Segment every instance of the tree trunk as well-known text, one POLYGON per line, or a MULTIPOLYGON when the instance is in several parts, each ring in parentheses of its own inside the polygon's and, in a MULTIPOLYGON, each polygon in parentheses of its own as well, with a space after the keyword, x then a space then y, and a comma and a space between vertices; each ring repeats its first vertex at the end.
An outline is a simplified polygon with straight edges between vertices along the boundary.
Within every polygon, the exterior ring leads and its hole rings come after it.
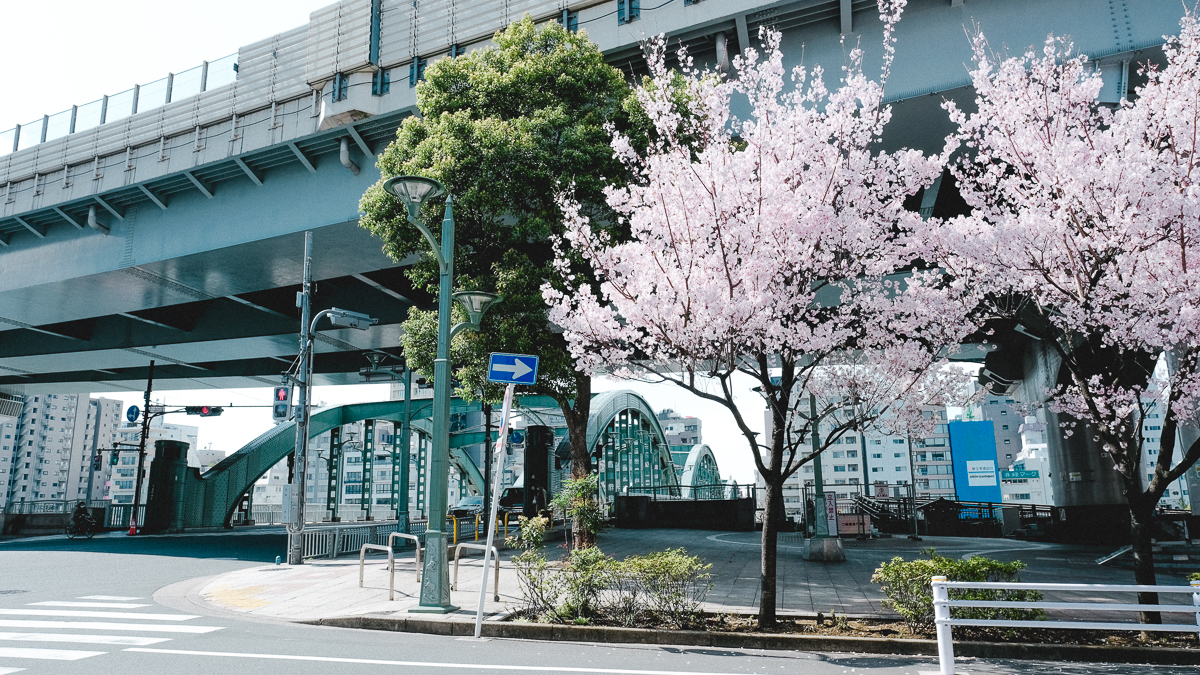
POLYGON ((758 625, 759 629, 774 627, 776 623, 777 549, 779 515, 783 509, 782 489, 783 485, 782 477, 765 480, 766 485, 765 490, 766 494, 761 545, 760 603, 758 625))
MULTIPOLYGON (((591 385, 591 377, 581 376, 579 381, 573 406, 567 403, 560 403, 560 408, 564 414, 571 446, 571 477, 575 479, 586 477, 591 471, 590 455, 586 439, 588 419, 590 415, 591 385)), ((594 545, 595 537, 593 533, 576 528, 573 531, 573 547, 584 548, 594 545)))
MULTIPOLYGON (((1135 583, 1139 585, 1156 585, 1156 576, 1154 564, 1152 539, 1153 531, 1153 502, 1143 495, 1134 496, 1134 492, 1130 494, 1131 533, 1133 546, 1135 583)), ((1162 623, 1160 611, 1141 611, 1139 615, 1139 622, 1147 624, 1158 624, 1162 623)), ((1159 604, 1158 594, 1152 592, 1138 593, 1138 604, 1159 604)))

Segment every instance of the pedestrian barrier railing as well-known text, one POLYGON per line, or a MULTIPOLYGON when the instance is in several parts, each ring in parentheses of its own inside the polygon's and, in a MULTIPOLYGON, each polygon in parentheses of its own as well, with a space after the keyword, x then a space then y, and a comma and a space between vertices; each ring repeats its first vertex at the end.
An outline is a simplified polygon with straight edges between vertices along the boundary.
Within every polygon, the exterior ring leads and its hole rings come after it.
POLYGON ((373 523, 369 525, 326 526, 306 528, 303 534, 303 554, 305 558, 327 557, 334 558, 340 555, 358 552, 363 544, 372 544, 383 545, 387 540, 389 535, 395 531, 397 525, 396 521, 373 523))
POLYGON ((422 548, 420 540, 417 536, 400 532, 394 532, 389 535, 387 547, 393 550, 395 539, 401 539, 413 541, 415 548, 415 561, 417 577, 417 581, 420 582, 422 575, 422 548))
POLYGON ((360 581, 359 586, 363 589, 364 581, 365 557, 367 550, 378 550, 386 552, 388 558, 389 582, 389 601, 394 601, 395 563, 394 554, 390 545, 388 546, 372 544, 363 544, 360 549, 360 581))
POLYGON ((946 576, 933 576, 932 581, 933 604, 939 659, 939 675, 954 675, 953 626, 1012 628, 1073 629, 1121 631, 1191 632, 1200 636, 1200 581, 1193 581, 1189 586, 1026 583, 948 581, 946 576), (960 607, 1006 609, 1078 610, 1084 611, 1127 612, 1149 611, 1170 614, 1187 614, 1195 618, 1193 623, 1149 624, 1126 622, 1081 621, 1052 619, 1023 621, 1017 620, 958 618, 951 617, 951 609, 960 607), (950 589, 1046 591, 1050 592, 1129 593, 1191 594, 1193 604, 1139 604, 1104 602, 1041 602, 950 599, 950 589))
MULTIPOLYGON (((455 548, 455 554, 454 558, 455 562, 453 581, 451 585, 451 590, 458 590, 458 577, 461 551, 465 548, 486 551, 488 547, 484 544, 460 543, 455 548)), ((493 587, 494 591, 493 601, 500 601, 498 590, 500 567, 500 560, 498 552, 495 546, 491 546, 491 551, 495 561, 495 582, 493 587)), ((486 579, 486 568, 483 572, 483 578, 486 579)))

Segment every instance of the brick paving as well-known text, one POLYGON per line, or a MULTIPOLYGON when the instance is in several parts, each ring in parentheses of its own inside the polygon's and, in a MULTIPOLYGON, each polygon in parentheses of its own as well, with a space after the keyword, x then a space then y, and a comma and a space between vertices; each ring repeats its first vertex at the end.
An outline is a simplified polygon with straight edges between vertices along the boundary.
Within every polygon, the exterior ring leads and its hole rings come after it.
MULTIPOLYGON (((1093 560, 1108 552, 1107 548, 1038 543, 1011 540, 928 537, 917 543, 904 538, 844 541, 846 563, 824 563, 803 561, 799 535, 781 534, 778 552, 778 611, 785 614, 808 615, 833 612, 855 616, 891 616, 881 603, 883 596, 869 578, 880 563, 897 556, 909 559, 920 557, 922 549, 932 547, 945 556, 983 555, 1005 561, 1020 559, 1030 565, 1021 577, 1027 582, 1132 583, 1131 570, 1097 566, 1093 560)), ((412 551, 398 554, 395 601, 388 601, 386 560, 380 555, 367 557, 365 588, 358 588, 358 558, 312 561, 301 567, 267 566, 229 573, 213 579, 198 594, 198 599, 214 608, 271 619, 299 621, 341 616, 405 614, 416 605, 419 588, 412 551)), ((618 558, 679 547, 711 564, 714 584, 705 606, 711 612, 756 613, 759 599, 760 534, 756 532, 714 532, 669 530, 614 530, 601 534, 597 543, 606 554, 618 558)), ((453 619, 475 614, 480 579, 481 555, 464 553, 459 590, 452 592, 452 603, 463 608, 453 619)), ((512 551, 503 551, 499 602, 492 601, 490 592, 484 610, 487 616, 502 614, 517 600, 516 580, 506 567, 512 551)), ((1162 574, 1158 583, 1187 585, 1184 576, 1162 574)), ((551 541, 546 552, 553 558, 565 554, 561 541, 551 541)), ((1188 601, 1187 596, 1163 597, 1162 602, 1188 601)), ((1119 598, 1129 603, 1130 595, 1119 598)))

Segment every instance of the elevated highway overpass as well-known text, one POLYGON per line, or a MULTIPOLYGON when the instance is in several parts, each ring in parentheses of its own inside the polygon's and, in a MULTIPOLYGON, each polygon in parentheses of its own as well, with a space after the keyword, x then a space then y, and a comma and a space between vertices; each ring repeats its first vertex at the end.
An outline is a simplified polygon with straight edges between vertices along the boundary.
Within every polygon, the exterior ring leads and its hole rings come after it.
MULTIPOLYGON (((31 391, 143 389, 149 360, 156 360, 160 388, 267 386, 295 358, 298 326, 294 298, 300 282, 302 231, 313 230, 316 238, 317 309, 338 305, 379 316, 380 325, 367 332, 322 329, 318 335, 317 383, 352 383, 366 351, 395 348, 408 307, 429 305, 431 299, 409 285, 401 267, 382 254, 379 242, 357 226, 359 196, 380 177, 373 161, 416 105, 414 83, 428 62, 488 46, 492 33, 527 13, 540 21, 564 20, 596 41, 614 65, 634 77, 646 72, 641 40, 660 33, 687 46, 700 63, 724 64, 765 26, 780 29, 789 62, 823 63, 832 78, 844 59, 843 33, 878 59, 879 26, 872 0, 677 0, 644 4, 630 0, 345 0, 313 13, 308 24, 241 48, 236 55, 0 133, 0 383, 31 391)), ((1176 28, 1183 6, 1170 0, 912 0, 900 27, 898 53, 889 87, 896 112, 887 143, 936 149, 949 126, 938 106, 943 96, 968 98, 965 66, 970 56, 964 28, 976 21, 996 44, 1018 48, 1042 42, 1048 32, 1073 35, 1077 49, 1098 58, 1114 93, 1128 83, 1122 63, 1147 56, 1176 28)), ((932 211, 944 198, 935 187, 922 197, 921 207, 932 211)))

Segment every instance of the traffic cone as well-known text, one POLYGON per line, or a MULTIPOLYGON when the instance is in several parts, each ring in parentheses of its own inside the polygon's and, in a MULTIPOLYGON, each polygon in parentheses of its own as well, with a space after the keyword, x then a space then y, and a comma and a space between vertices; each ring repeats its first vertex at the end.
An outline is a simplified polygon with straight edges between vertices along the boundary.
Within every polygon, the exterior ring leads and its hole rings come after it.
POLYGON ((137 534, 137 526, 135 518, 131 518, 130 526, 127 535, 132 536, 137 534))

